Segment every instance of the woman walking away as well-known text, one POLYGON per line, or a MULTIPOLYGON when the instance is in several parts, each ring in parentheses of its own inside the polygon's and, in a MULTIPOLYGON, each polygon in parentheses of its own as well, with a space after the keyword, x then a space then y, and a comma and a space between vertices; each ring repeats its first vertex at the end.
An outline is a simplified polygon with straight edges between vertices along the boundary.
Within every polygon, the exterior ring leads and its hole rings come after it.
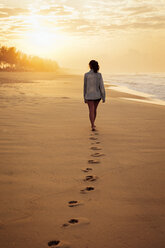
POLYGON ((89 63, 90 71, 84 74, 84 102, 88 104, 89 112, 89 117, 91 124, 92 131, 95 131, 95 127, 96 127, 94 124, 96 117, 96 111, 99 103, 102 98, 102 102, 105 102, 105 90, 103 81, 102 76, 102 74, 98 72, 99 70, 99 66, 97 61, 93 60, 92 59, 89 63))

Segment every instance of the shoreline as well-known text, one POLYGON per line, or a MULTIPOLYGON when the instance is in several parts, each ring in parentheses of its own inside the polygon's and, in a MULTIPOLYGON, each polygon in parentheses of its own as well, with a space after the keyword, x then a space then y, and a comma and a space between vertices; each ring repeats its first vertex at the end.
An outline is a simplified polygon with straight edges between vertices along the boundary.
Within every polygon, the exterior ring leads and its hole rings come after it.
POLYGON ((121 99, 136 101, 144 103, 155 104, 165 106, 165 101, 157 98, 153 98, 155 97, 152 95, 150 95, 146 93, 130 89, 129 88, 124 86, 112 85, 108 83, 105 83, 105 86, 107 90, 112 90, 117 91, 122 93, 126 93, 130 95, 133 95, 134 97, 135 98, 128 97, 130 98, 124 98, 124 97, 121 99))
POLYGON ((157 104, 165 105, 165 95, 162 94, 165 90, 165 83, 164 85, 165 77, 165 73, 124 73, 126 74, 121 73, 117 73, 115 74, 104 74, 104 80, 106 85, 110 87, 110 89, 115 89, 122 92, 127 92, 134 95, 138 95, 142 96, 146 98, 145 100, 148 100, 150 104, 150 102, 157 104), (113 86, 115 87, 111 87, 111 85, 113 86))

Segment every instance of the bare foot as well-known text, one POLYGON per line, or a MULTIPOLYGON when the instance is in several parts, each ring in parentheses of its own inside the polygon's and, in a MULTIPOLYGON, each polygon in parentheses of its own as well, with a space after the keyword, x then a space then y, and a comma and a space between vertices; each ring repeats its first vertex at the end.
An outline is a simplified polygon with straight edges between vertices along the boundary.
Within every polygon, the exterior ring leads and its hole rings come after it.
POLYGON ((96 131, 95 126, 93 126, 92 129, 92 131, 96 131))

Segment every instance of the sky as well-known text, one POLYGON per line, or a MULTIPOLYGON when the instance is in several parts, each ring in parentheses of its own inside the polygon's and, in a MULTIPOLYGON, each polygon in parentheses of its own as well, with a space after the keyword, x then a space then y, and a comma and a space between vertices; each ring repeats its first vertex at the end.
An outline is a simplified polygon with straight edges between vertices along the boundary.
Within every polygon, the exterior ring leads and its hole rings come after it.
POLYGON ((104 73, 136 73, 159 72, 165 72, 165 0, 87 0, 40 0, 36 1, 28 0, 0 0, 0 45, 16 46, 18 50, 26 53, 56 60, 61 67, 69 68, 76 72, 89 71, 88 64, 91 59, 97 60, 100 65, 100 71, 104 73))

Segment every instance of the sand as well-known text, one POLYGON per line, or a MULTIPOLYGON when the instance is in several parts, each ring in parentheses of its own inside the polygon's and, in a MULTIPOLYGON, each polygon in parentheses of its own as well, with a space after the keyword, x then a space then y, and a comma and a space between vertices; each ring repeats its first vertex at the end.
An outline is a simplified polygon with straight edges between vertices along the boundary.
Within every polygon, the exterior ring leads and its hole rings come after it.
POLYGON ((0 198, 0 247, 7 248, 42 248, 46 247, 101 248, 161 248, 165 247, 165 173, 164 169, 165 159, 165 107, 152 104, 126 100, 120 97, 145 99, 140 97, 111 90, 106 90, 107 96, 106 103, 99 103, 96 125, 97 125, 97 132, 91 132, 88 117, 88 109, 82 98, 83 77, 76 75, 56 75, 52 73, 0 73, 0 198))

